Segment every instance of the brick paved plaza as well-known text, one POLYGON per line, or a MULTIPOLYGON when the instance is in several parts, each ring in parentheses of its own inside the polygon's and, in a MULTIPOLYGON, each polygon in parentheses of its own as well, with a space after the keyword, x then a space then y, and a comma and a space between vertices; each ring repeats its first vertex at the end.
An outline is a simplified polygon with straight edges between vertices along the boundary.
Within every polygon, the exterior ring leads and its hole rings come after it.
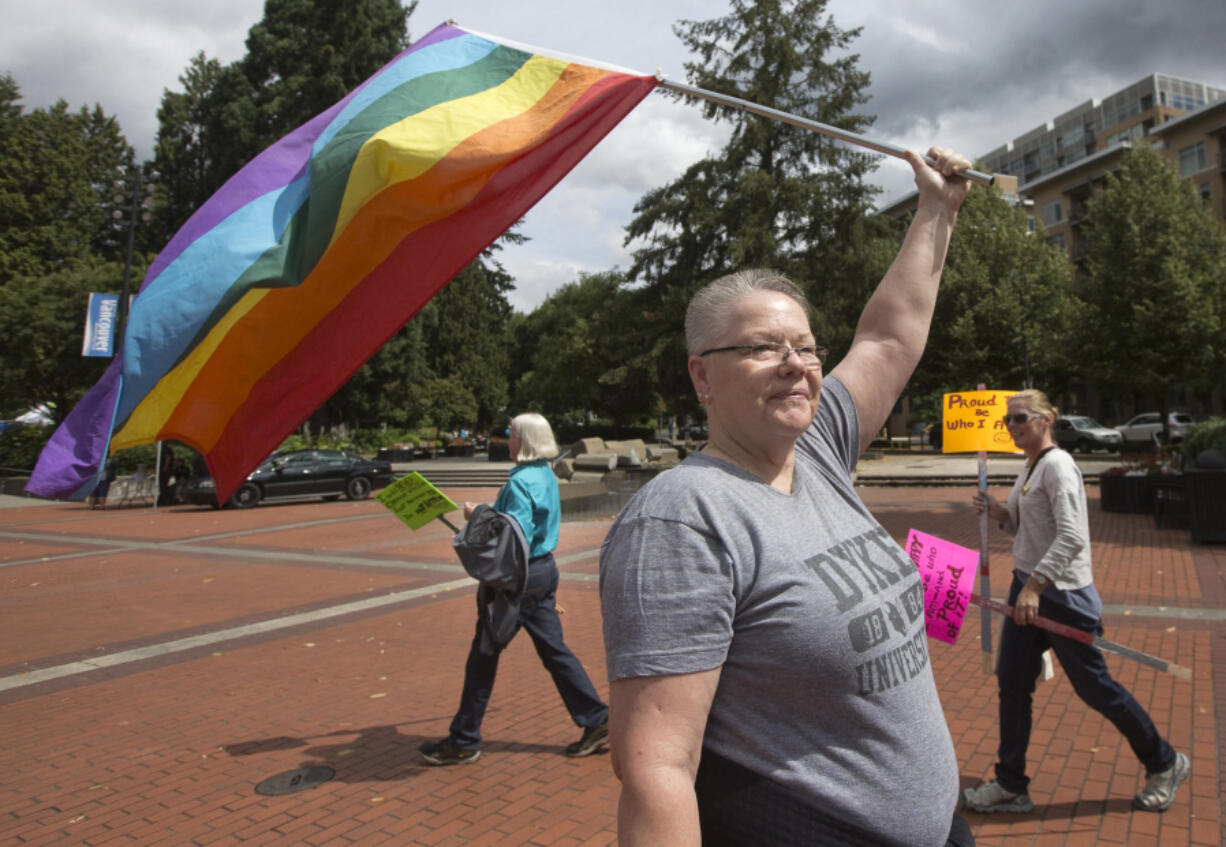
MULTIPOLYGON (((450 551, 450 532, 439 522, 413 534, 374 501, 267 505, 240 512, 189 507, 92 511, 81 504, 40 504, 0 510, 0 844, 602 845, 615 843, 616 785, 605 754, 573 761, 560 754, 578 735, 526 637, 517 638, 504 656, 486 724, 487 745, 478 764, 427 768, 416 757, 417 744, 443 735, 459 696, 462 668, 474 621, 473 589, 450 551), (258 783, 307 765, 332 768, 336 777, 310 790, 278 796, 256 794, 258 783)), ((1191 682, 1112 656, 1110 665, 1177 748, 1191 755, 1193 775, 1165 814, 1134 813, 1129 802, 1143 779, 1139 766, 1114 728, 1079 702, 1061 672, 1037 692, 1031 815, 968 817, 981 845, 1218 845, 1226 841, 1222 804, 1226 705, 1226 547, 1192 546, 1185 529, 1156 529, 1150 517, 1101 513, 1093 485, 1089 489, 1097 584, 1107 606, 1107 638, 1193 669, 1191 682)), ((982 672, 978 619, 969 620, 956 647, 930 641, 932 661, 967 786, 990 774, 997 739, 994 679, 982 672)), ((557 555, 564 579, 558 594, 568 641, 606 693, 596 582, 597 552, 609 521, 565 522, 557 555)), ((960 488, 864 488, 861 495, 899 542, 911 527, 978 548, 971 483, 960 488)), ((992 595, 1002 596, 1009 578, 1009 539, 992 535, 992 595)), ((495 490, 454 489, 452 499, 490 500, 495 490)))

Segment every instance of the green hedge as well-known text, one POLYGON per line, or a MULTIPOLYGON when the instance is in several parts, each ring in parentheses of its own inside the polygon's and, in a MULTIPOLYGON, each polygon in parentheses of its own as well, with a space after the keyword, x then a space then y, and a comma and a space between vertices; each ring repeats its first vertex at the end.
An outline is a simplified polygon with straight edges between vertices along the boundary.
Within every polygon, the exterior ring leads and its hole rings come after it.
MULTIPOLYGON (((373 457, 381 448, 396 444, 408 444, 441 447, 444 442, 437 429, 431 427, 407 431, 374 429, 353 430, 344 437, 326 433, 308 437, 298 433, 293 434, 278 447, 277 451, 309 449, 341 449, 373 457)), ((32 471, 43 448, 56 429, 51 426, 24 425, 12 428, 0 434, 0 466, 14 471, 32 471)), ((114 455, 116 473, 121 476, 133 473, 140 465, 151 474, 156 464, 156 445, 150 444, 122 450, 114 455)), ((172 441, 170 445, 176 455, 189 461, 193 454, 184 446, 172 441)))
MULTIPOLYGON (((0 434, 0 467, 12 470, 31 471, 46 443, 56 431, 54 426, 25 425, 17 427, 0 434)), ((152 473, 156 464, 156 445, 149 444, 120 451, 114 455, 116 475, 130 474, 143 465, 146 472, 152 473)), ((176 453, 181 457, 186 455, 186 447, 175 446, 176 453)))
POLYGON ((19 425, 0 433, 0 467, 13 471, 28 471, 32 470, 42 449, 56 429, 51 426, 19 425))
POLYGON ((1226 455, 1226 418, 1216 417, 1193 425, 1188 430, 1180 446, 1185 460, 1185 467, 1191 464, 1201 452, 1210 449, 1215 449, 1226 455))
POLYGON ((437 429, 431 427, 405 431, 392 429, 385 430, 376 428, 352 430, 344 436, 326 433, 308 436, 298 433, 291 435, 277 448, 277 452, 310 449, 332 449, 345 450, 367 456, 374 456, 380 449, 397 444, 421 446, 440 446, 444 443, 437 429))

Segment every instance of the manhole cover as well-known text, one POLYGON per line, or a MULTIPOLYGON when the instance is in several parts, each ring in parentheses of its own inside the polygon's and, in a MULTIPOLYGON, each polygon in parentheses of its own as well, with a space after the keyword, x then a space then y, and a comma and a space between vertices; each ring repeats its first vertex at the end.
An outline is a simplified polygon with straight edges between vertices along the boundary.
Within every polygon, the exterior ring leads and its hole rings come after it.
POLYGON ((263 795, 282 795, 294 793, 315 787, 332 779, 335 773, 331 768, 319 766, 296 769, 278 774, 267 779, 256 786, 256 793, 263 795))

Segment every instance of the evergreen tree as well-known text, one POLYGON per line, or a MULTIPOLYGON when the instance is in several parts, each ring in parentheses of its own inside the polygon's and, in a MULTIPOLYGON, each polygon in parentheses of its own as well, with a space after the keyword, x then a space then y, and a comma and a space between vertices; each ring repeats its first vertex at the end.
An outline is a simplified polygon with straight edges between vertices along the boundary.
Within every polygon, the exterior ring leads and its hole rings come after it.
MULTIPOLYGON (((690 285, 742 267, 767 266, 808 277, 848 225, 866 210, 875 190, 861 181, 873 166, 872 157, 836 144, 824 137, 783 123, 705 101, 699 101, 708 118, 731 121, 734 130, 724 150, 693 165, 679 180, 649 193, 636 206, 628 237, 649 242, 636 253, 630 275, 656 286, 679 282, 690 285)), ((867 101, 868 73, 858 69, 856 54, 828 60, 828 52, 847 49, 860 30, 840 30, 825 14, 825 0, 732 0, 730 15, 706 21, 681 21, 674 30, 700 61, 685 64, 690 84, 857 132, 873 121, 851 111, 867 101)))
POLYGON ((9 73, 0 76, 0 141, 2 141, 7 133, 11 132, 14 125, 20 117, 22 110, 20 103, 21 98, 20 89, 16 81, 9 73))
MULTIPOLYGON (((838 289, 848 275, 845 255, 849 238, 876 192, 862 180, 874 166, 872 156, 837 144, 824 136, 728 107, 700 101, 707 117, 732 122, 732 135, 723 150, 694 164, 678 179, 645 195, 635 207, 636 216, 628 227, 627 243, 641 241, 628 276, 645 283, 668 327, 656 350, 665 379, 663 395, 683 399, 684 411, 696 410, 683 366, 684 352, 680 337, 684 305, 697 286, 730 271, 747 267, 773 267, 812 291, 819 280, 824 291, 838 289)), ((853 111, 867 101, 868 73, 858 68, 856 54, 830 55, 845 52, 860 31, 840 29, 826 13, 826 0, 732 0, 728 15, 705 21, 681 20, 674 30, 698 59, 685 65, 690 84, 855 132, 867 128, 873 119, 853 111)))
POLYGON ((235 170, 278 139, 336 103, 407 46, 407 19, 415 3, 407 11, 398 0, 266 0, 263 19, 252 27, 246 40, 247 53, 239 66, 250 87, 253 123, 247 149, 235 149, 235 170))
POLYGON ((160 176, 162 202, 158 205, 153 227, 159 244, 166 244, 184 223, 241 165, 234 150, 248 151, 253 147, 254 104, 249 99, 247 82, 237 65, 226 66, 200 53, 192 58, 188 69, 178 78, 184 89, 180 92, 164 91, 158 113, 159 125, 155 147, 155 166, 160 176))
POLYGON ((512 310, 504 294, 512 288, 512 280, 505 270, 492 256, 492 250, 488 250, 472 262, 426 305, 414 320, 422 322, 429 368, 436 377, 451 379, 459 391, 468 390, 476 401, 476 419, 467 421, 434 422, 439 425, 465 423, 484 429, 499 422, 505 411, 508 399, 508 375, 511 352, 509 325, 512 310))
POLYGON ((1206 388, 1221 379, 1226 360, 1226 238, 1211 212, 1167 162, 1149 149, 1139 148, 1126 152, 1116 173, 1108 176, 1102 194, 1089 204, 1084 230, 1089 247, 1078 291, 1089 310, 1081 331, 1083 358, 1107 389, 1118 397, 1135 392, 1160 406, 1167 427, 1168 386, 1176 382, 1190 388, 1206 388))

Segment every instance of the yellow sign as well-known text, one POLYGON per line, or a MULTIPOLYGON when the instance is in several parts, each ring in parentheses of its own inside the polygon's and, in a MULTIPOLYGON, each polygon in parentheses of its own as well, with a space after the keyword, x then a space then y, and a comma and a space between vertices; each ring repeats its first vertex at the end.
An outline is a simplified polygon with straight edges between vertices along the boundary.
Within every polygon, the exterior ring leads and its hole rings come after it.
POLYGON ((419 473, 414 472, 397 480, 392 484, 384 488, 375 498, 413 530, 419 529, 430 521, 458 508, 456 504, 434 486, 419 473))
POLYGON ((947 394, 943 395, 942 420, 942 453, 987 451, 1016 453, 1020 452, 1013 443, 1003 419, 1006 412, 1008 399, 1018 392, 1014 390, 982 390, 947 394))

